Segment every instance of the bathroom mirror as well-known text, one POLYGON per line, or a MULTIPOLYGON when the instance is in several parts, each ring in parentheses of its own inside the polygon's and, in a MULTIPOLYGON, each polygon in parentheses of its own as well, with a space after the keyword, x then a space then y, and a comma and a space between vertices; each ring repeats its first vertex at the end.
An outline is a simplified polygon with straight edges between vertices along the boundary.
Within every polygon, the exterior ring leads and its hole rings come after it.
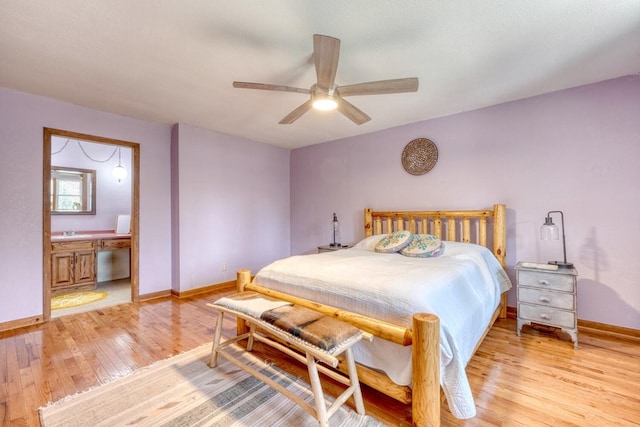
POLYGON ((96 171, 94 170, 73 168, 69 167, 51 166, 51 184, 50 188, 51 200, 51 213, 55 215, 95 215, 96 211, 95 207, 96 193, 96 171))

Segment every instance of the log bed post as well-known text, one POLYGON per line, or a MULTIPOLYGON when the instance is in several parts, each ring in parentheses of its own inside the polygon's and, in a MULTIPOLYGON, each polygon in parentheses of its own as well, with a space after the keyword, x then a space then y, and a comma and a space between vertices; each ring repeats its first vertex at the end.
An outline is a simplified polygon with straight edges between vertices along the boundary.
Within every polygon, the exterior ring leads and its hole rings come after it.
MULTIPOLYGON (((373 235, 373 226, 372 209, 368 208, 365 208, 364 213, 365 221, 364 225, 365 237, 369 237, 373 235)), ((376 232, 376 234, 381 234, 381 232, 376 232)))
POLYGON ((493 253, 501 264, 503 268, 506 268, 506 206, 503 204, 496 204, 494 207, 494 219, 493 230, 494 234, 493 249, 493 253))
MULTIPOLYGON (((502 204, 494 204, 493 227, 493 252, 496 257, 504 269, 506 269, 506 205, 502 204)), ((501 309, 498 317, 504 319, 507 317, 507 294, 506 292, 501 295, 501 309)))
POLYGON ((237 291, 240 292, 244 292, 245 288, 245 286, 251 282, 251 271, 248 269, 237 270, 237 291))
POLYGON ((439 350, 440 332, 439 319, 436 315, 424 313, 418 313, 413 316, 412 373, 412 417, 414 426, 440 426, 440 359, 439 350))
MULTIPOLYGON (((251 281, 251 270, 247 269, 237 270, 237 278, 236 282, 237 286, 237 292, 244 292, 246 287, 251 281)), ((239 317, 237 319, 237 336, 247 333, 249 329, 244 320, 239 317)))

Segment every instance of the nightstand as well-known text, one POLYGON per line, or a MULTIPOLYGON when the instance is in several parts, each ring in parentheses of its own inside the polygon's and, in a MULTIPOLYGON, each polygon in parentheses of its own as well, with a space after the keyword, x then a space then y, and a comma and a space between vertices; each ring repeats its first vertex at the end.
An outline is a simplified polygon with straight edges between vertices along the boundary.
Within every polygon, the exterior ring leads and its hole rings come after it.
POLYGON ((330 252, 343 249, 347 249, 352 247, 352 245, 330 246, 332 245, 324 245, 322 246, 318 246, 318 253, 326 252, 330 252))
POLYGON ((569 334, 574 344, 574 348, 578 348, 577 307, 576 301, 577 291, 577 272, 575 268, 560 268, 556 270, 550 270, 542 268, 543 264, 539 267, 532 263, 519 262, 516 267, 517 281, 517 335, 520 336, 523 325, 534 323, 560 328, 569 334))

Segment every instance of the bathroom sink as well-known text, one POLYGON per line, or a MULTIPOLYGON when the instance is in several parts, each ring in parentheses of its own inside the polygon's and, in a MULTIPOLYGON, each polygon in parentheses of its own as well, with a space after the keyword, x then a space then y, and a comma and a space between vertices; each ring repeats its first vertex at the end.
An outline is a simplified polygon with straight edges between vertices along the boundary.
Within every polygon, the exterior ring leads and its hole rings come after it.
POLYGON ((90 234, 74 234, 72 235, 60 235, 54 236, 52 237, 59 238, 66 238, 64 239, 73 238, 87 238, 93 236, 90 234))

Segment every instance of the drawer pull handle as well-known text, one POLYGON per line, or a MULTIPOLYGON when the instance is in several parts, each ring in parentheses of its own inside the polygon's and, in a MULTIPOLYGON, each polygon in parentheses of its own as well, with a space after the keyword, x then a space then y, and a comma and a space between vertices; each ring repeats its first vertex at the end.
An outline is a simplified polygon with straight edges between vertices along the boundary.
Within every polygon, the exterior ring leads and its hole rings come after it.
POLYGON ((539 283, 543 285, 547 285, 550 283, 546 280, 542 279, 538 281, 540 282, 539 283))
POLYGON ((548 314, 542 313, 540 314, 540 318, 541 318, 545 320, 550 320, 551 317, 548 314))
POLYGON ((539 301, 545 303, 549 303, 551 301, 550 298, 542 296, 540 298, 539 296, 539 301))

